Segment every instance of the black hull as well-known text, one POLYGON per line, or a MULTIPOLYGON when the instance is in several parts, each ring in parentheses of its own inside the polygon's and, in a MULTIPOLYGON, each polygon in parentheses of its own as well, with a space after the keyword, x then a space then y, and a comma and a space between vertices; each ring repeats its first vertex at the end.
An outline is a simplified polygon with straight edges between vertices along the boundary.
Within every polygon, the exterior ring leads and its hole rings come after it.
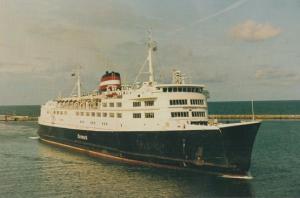
POLYGON ((145 132, 113 132, 91 131, 62 128, 40 125, 38 133, 42 141, 65 147, 89 154, 93 156, 111 159, 133 164, 138 164, 169 168, 199 171, 203 171, 216 174, 231 174, 244 176, 247 175, 250 167, 252 148, 260 123, 251 123, 247 124, 222 128, 220 130, 194 131, 173 131, 153 132, 149 131, 145 132))

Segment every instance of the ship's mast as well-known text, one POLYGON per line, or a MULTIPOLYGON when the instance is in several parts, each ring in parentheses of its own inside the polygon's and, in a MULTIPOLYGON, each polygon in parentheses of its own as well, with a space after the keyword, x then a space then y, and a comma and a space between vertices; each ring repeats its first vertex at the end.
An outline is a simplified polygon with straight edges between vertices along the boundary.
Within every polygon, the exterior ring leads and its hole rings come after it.
POLYGON ((76 71, 71 74, 71 76, 76 77, 76 82, 72 91, 71 96, 75 96, 76 95, 79 99, 81 96, 81 84, 80 71, 81 67, 79 66, 76 70, 76 71), (76 92, 77 90, 77 94, 76 92))
POLYGON ((77 70, 77 97, 81 97, 81 86, 80 71, 80 66, 77 70))
POLYGON ((150 31, 149 33, 148 48, 148 57, 147 57, 149 69, 149 83, 152 84, 153 84, 154 80, 153 61, 152 63, 152 52, 156 51, 157 49, 156 42, 152 40, 152 36, 150 31))

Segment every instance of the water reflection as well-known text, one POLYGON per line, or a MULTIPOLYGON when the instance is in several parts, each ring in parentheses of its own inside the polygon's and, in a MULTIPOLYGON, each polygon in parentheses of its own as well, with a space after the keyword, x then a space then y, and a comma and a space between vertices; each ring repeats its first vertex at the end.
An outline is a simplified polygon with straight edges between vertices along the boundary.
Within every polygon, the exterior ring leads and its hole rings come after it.
POLYGON ((255 197, 250 181, 242 181, 219 178, 214 176, 178 171, 158 169, 120 164, 110 162, 99 159, 92 158, 66 150, 40 143, 39 146, 39 154, 45 163, 41 163, 40 172, 41 180, 38 186, 41 192, 48 192, 42 196, 62 195, 101 197, 99 196, 112 197, 204 197, 255 197))

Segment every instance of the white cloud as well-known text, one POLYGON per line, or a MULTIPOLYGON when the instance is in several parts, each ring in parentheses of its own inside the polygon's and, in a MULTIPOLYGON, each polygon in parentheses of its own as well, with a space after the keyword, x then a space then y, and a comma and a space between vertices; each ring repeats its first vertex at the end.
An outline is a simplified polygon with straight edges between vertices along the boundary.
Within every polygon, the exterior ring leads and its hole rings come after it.
POLYGON ((268 82, 272 84, 272 85, 277 84, 287 85, 298 82, 300 81, 299 73, 296 71, 286 69, 282 68, 274 67, 264 67, 266 68, 261 68, 256 70, 255 73, 255 79, 261 82, 266 83, 268 82))
POLYGON ((241 40, 248 41, 260 41, 268 39, 279 35, 282 31, 280 28, 275 27, 268 23, 258 23, 252 20, 248 20, 244 22, 233 27, 230 31, 230 35, 234 38, 241 40))

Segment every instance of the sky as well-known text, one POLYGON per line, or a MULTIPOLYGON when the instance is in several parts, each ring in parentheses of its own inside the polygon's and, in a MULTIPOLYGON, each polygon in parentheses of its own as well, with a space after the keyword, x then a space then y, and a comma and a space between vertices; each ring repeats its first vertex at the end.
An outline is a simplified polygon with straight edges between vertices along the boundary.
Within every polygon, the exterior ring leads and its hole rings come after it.
POLYGON ((122 81, 129 83, 133 81, 144 61, 147 54, 146 48, 147 32, 151 28, 152 36, 159 46, 154 58, 156 80, 161 83, 169 82, 173 69, 179 69, 185 74, 190 82, 194 83, 205 84, 210 93, 210 101, 269 100, 300 100, 300 22, 300 0, 163 0, 46 0, 0 0, 0 105, 20 105, 41 104, 60 95, 67 95, 71 94, 75 79, 70 75, 80 64, 84 90, 88 91, 96 89, 100 78, 106 70, 113 70, 121 73, 122 81))

